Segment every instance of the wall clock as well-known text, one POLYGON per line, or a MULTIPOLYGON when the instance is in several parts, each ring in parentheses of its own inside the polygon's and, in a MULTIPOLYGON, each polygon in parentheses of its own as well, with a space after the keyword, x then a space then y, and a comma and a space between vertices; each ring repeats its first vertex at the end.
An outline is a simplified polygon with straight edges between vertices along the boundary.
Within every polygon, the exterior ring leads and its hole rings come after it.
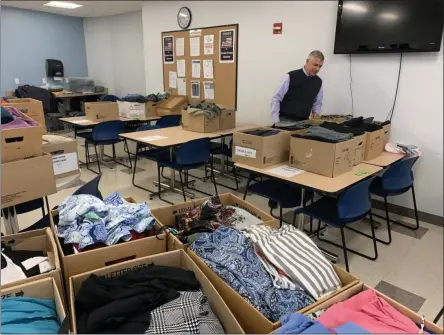
POLYGON ((178 24, 180 28, 185 29, 186 29, 190 26, 192 18, 192 15, 190 9, 187 7, 183 7, 178 11, 177 18, 178 24))

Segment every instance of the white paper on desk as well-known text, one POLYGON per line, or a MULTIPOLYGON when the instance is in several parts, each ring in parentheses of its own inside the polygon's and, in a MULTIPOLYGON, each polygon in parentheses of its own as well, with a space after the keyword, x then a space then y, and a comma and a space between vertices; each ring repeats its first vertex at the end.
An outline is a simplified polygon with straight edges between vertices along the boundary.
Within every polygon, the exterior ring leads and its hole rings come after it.
POLYGON ((201 74, 201 61, 199 60, 192 60, 192 78, 200 78, 201 74))
POLYGON ((213 73, 213 60, 205 59, 207 60, 203 60, 203 66, 204 78, 207 79, 213 79, 214 74, 213 73))
POLYGON ((195 57, 200 56, 200 37, 191 37, 190 40, 190 55, 191 57, 195 57))
POLYGON ((88 123, 92 122, 89 120, 73 120, 70 122, 78 124, 88 123))
POLYGON ((53 155, 52 158, 53 163, 54 175, 57 175, 73 171, 79 169, 77 153, 75 151, 74 153, 70 153, 57 155, 53 155))
POLYGON ((256 159, 257 152, 255 149, 247 148, 239 146, 235 146, 235 155, 244 157, 256 159))
POLYGON ((184 38, 176 38, 175 42, 176 44, 176 56, 184 56, 184 38))
POLYGON ((214 93, 214 82, 212 81, 204 81, 204 99, 213 99, 215 98, 214 93))
POLYGON ((306 171, 302 170, 292 167, 288 165, 284 165, 279 167, 278 167, 268 170, 267 171, 267 172, 281 176, 288 178, 294 177, 295 176, 306 171))
POLYGON ((204 55, 213 55, 214 53, 214 35, 204 35, 204 55))
POLYGON ((185 59, 178 59, 177 62, 177 77, 186 77, 186 70, 185 63, 185 59))
POLYGON ((147 142, 159 140, 165 139, 168 137, 157 135, 152 135, 154 136, 150 136, 139 138, 140 141, 144 141, 147 142))
POLYGON ((23 267, 27 270, 28 270, 37 265, 47 260, 49 258, 47 257, 41 256, 37 256, 28 259, 22 262, 23 267))
POLYGON ((169 74, 169 88, 177 88, 177 72, 173 71, 170 71, 169 74))
POLYGON ((179 78, 178 77, 177 82, 178 95, 186 95, 186 90, 187 92, 186 85, 186 78, 179 78))

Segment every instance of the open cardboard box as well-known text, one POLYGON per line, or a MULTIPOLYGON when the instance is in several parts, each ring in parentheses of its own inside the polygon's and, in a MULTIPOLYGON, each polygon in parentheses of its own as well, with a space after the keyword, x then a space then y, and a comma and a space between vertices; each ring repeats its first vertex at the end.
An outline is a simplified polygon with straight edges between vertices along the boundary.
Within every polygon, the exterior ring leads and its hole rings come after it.
POLYGON ((233 136, 233 153, 232 157, 234 162, 243 164, 259 168, 265 168, 288 160, 290 148, 290 141, 291 133, 287 131, 274 129, 265 127, 259 127, 256 129, 249 130, 248 132, 255 130, 276 130, 280 133, 270 136, 258 136, 250 134, 246 132, 235 132, 233 136))
POLYGON ((183 250, 178 250, 170 252, 163 253, 152 256, 145 257, 106 267, 97 269, 71 277, 69 281, 70 291, 69 300, 70 304, 72 332, 77 333, 76 323, 75 296, 78 292, 83 282, 87 279, 89 275, 93 274, 104 277, 116 277, 134 268, 146 266, 153 264, 155 265, 175 267, 180 268, 194 272, 198 281, 200 282, 202 291, 207 297, 213 311, 219 319, 227 334, 244 334, 244 332, 224 301, 215 288, 197 266, 183 250))
MULTIPOLYGON (((113 245, 69 255, 64 253, 55 229, 54 217, 58 215, 58 210, 52 210, 50 217, 51 228, 53 232, 60 257, 65 282, 68 288, 68 281, 70 277, 75 275, 114 264, 168 251, 168 246, 173 245, 172 238, 169 233, 164 233, 157 236, 146 237, 113 245)), ((133 203, 137 203, 133 198, 129 197, 124 200, 133 203)))
MULTIPOLYGON (((389 304, 402 314, 410 319, 417 324, 421 324, 422 317, 417 313, 402 305, 389 297, 378 291, 370 287, 363 283, 359 283, 359 284, 341 292, 330 299, 318 304, 314 307, 304 312, 306 314, 312 313, 322 309, 326 309, 335 304, 344 301, 357 294, 361 292, 366 290, 371 289, 375 291, 376 295, 382 298, 389 304)), ((436 334, 444 334, 443 328, 429 321, 425 320, 425 327, 436 334)))
POLYGON ((211 119, 202 114, 202 115, 195 116, 188 114, 188 110, 182 110, 182 127, 184 130, 203 133, 209 133, 217 131, 220 129, 220 116, 216 116, 215 118, 211 119))
POLYGON ((149 101, 145 103, 132 102, 124 101, 117 101, 119 113, 119 116, 129 119, 144 119, 144 118, 157 116, 157 102, 149 101))
MULTIPOLYGON (((158 226, 167 226, 174 227, 175 223, 175 218, 177 215, 184 214, 211 198, 209 197, 193 200, 169 206, 152 209, 151 214, 156 218, 158 226)), ((219 197, 222 204, 234 206, 241 208, 260 219, 266 224, 276 228, 280 227, 278 221, 270 215, 251 204, 230 193, 220 194, 219 197)), ((184 245, 178 238, 171 234, 174 244, 170 245, 168 250, 184 249, 188 247, 187 243, 184 245)))
MULTIPOLYGON (((53 168, 52 156, 45 153, 41 156, 1 164, 1 208, 8 207, 46 196, 57 192, 53 168)), ((41 147, 41 138, 38 141, 41 147)))
MULTIPOLYGON (((37 123, 36 126, 8 129, 2 129, 1 132, 1 162, 4 163, 21 160, 32 157, 37 157, 42 155, 42 146, 41 139, 46 130, 41 124, 37 123)), ((23 118, 31 119, 29 116, 19 111, 23 118)))
POLYGON ((366 132, 366 144, 364 160, 367 161, 371 160, 378 157, 383 153, 385 144, 384 142, 385 140, 385 133, 384 129, 381 129, 376 131, 370 132, 366 132))
POLYGON ((366 134, 363 135, 354 137, 355 145, 354 150, 353 150, 350 158, 351 158, 353 166, 359 165, 363 162, 365 153, 366 145, 366 134))
POLYGON ((98 121, 103 121, 120 120, 118 104, 115 102, 88 102, 84 104, 85 112, 85 116, 88 120, 97 122, 98 121))
POLYGON ((172 96, 165 100, 157 104, 157 116, 176 115, 181 115, 183 108, 183 106, 187 104, 188 100, 187 96, 177 95, 176 96, 172 96))
POLYGON ((47 153, 51 154, 53 163, 54 175, 55 179, 63 178, 68 176, 80 174, 80 169, 78 163, 77 140, 72 138, 65 137, 59 136, 58 137, 63 140, 58 143, 51 143, 50 141, 54 135, 51 136, 47 135, 43 135, 42 141, 43 145, 43 151, 47 153))
MULTIPOLYGON (((202 261, 198 255, 189 249, 187 249, 187 253, 212 283, 224 300, 246 333, 251 334, 268 334, 281 326, 280 322, 273 322, 268 319, 259 311, 248 302, 232 288, 212 270, 202 261)), ((300 313, 304 313, 309 310, 354 286, 359 283, 359 279, 341 268, 333 264, 333 268, 341 281, 342 285, 340 289, 333 293, 320 299, 312 304, 296 312, 300 313)))
POLYGON ((54 300, 56 308, 57 315, 61 324, 64 320, 66 316, 64 306, 62 300, 62 292, 60 292, 58 286, 53 278, 45 278, 37 280, 18 285, 13 286, 6 288, 2 286, 1 291, 2 300, 6 298, 15 297, 27 297, 41 299, 54 300))
POLYGON ((42 126, 45 134, 46 132, 46 126, 45 119, 42 102, 38 100, 30 98, 16 98, 12 99, 8 99, 9 103, 1 105, 5 107, 10 106, 14 106, 29 117, 34 120, 42 126))
POLYGON ((48 272, 24 279, 12 282, 1 286, 2 291, 3 293, 3 289, 47 278, 53 278, 62 297, 64 292, 61 280, 61 267, 57 248, 54 237, 51 230, 48 228, 15 234, 2 236, 2 243, 14 250, 41 251, 48 257, 48 262, 56 268, 48 272))

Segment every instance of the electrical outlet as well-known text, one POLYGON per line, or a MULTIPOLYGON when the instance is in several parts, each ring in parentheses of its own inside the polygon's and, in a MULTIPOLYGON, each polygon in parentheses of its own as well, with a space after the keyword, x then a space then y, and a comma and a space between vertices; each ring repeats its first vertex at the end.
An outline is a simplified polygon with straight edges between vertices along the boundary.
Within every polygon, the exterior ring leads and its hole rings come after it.
POLYGON ((48 83, 47 82, 46 78, 42 78, 42 83, 44 84, 48 83))
POLYGON ((69 78, 66 77, 65 79, 65 83, 69 83, 69 78))
POLYGON ((20 84, 19 78, 15 78, 15 84, 18 85, 20 84))

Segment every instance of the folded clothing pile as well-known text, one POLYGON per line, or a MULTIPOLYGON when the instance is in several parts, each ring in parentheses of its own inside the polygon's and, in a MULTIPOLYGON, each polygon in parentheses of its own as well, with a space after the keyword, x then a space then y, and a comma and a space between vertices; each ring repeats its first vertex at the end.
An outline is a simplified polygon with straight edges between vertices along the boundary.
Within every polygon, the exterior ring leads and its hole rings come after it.
POLYGON ((162 93, 152 94, 150 94, 146 97, 147 101, 158 102, 162 101, 169 98, 170 97, 170 93, 166 92, 162 93))
POLYGON ((322 333, 326 334, 331 333, 346 333, 363 334, 367 333, 380 334, 418 334, 420 330, 418 326, 411 320, 402 314, 389 304, 382 298, 376 295, 374 290, 368 289, 342 302, 335 304, 321 313, 319 317, 314 321, 303 315, 297 314, 286 315, 281 318, 282 327, 276 330, 276 334, 322 333))
POLYGON ((1 328, 2 334, 58 334, 60 327, 60 323, 57 315, 55 303, 53 300, 40 299, 25 297, 11 297, 2 300, 1 309, 1 328))
POLYGON ((214 103, 209 103, 204 101, 200 101, 202 102, 191 104, 189 105, 187 109, 188 113, 194 117, 196 116, 203 115, 209 119, 213 119, 221 115, 221 110, 219 106, 214 103))
POLYGON ((1 110, 1 129, 10 129, 27 127, 39 125, 35 121, 29 118, 24 117, 22 113, 16 108, 12 106, 8 107, 3 107, 2 105, 1 110))
POLYGON ((253 225, 255 225, 264 222, 244 209, 235 206, 225 205, 222 204, 218 196, 214 196, 191 210, 185 214, 176 216, 176 221, 172 231, 171 232, 177 236, 182 243, 191 243, 203 233, 211 233, 221 226, 234 227, 241 229, 253 225))
POLYGON ((408 156, 421 156, 421 152, 418 146, 414 145, 408 145, 395 142, 388 142, 385 146, 385 151, 395 153, 404 154, 408 156))
POLYGON ((307 129, 298 132, 291 135, 295 137, 314 140, 331 143, 337 143, 346 141, 354 137, 352 133, 342 133, 319 126, 314 126, 307 129))
POLYGON ((384 125, 390 124, 390 120, 383 123, 371 122, 367 122, 368 120, 363 118, 362 116, 360 117, 353 118, 342 123, 342 125, 349 127, 358 128, 365 132, 371 132, 376 131, 382 129, 384 125))
POLYGON ((320 126, 327 129, 332 130, 339 133, 347 134, 351 133, 355 136, 359 136, 364 135, 365 131, 360 128, 354 127, 349 127, 342 124, 340 124, 332 122, 325 122, 320 125, 320 126))
POLYGON ((75 252, 72 248, 73 246, 79 252, 91 246, 97 247, 113 245, 121 241, 127 241, 138 238, 142 238, 147 231, 154 230, 155 225, 155 221, 146 203, 140 204, 130 203, 123 199, 118 192, 115 192, 103 200, 91 195, 73 195, 66 198, 59 207, 59 216, 56 231, 59 238, 63 238, 63 244, 71 244, 71 253, 67 247, 63 250, 69 254, 75 252))
POLYGON ((231 287, 267 318, 273 322, 278 321, 281 316, 301 309, 313 303, 314 299, 299 286, 295 285, 290 289, 279 288, 274 285, 272 277, 263 264, 263 260, 255 253, 255 246, 249 238, 236 228, 220 227, 212 233, 202 233, 189 248, 194 252, 218 275, 231 287))
POLYGON ((150 265, 145 267, 136 268, 117 277, 104 278, 92 274, 83 282, 75 298, 75 308, 78 333, 125 333, 140 334, 144 333, 161 334, 209 334, 224 333, 224 330, 218 319, 211 309, 208 300, 200 289, 200 284, 193 272, 174 267, 150 265))
POLYGON ((146 97, 140 94, 128 94, 120 99, 123 101, 130 102, 142 103, 146 103, 145 102, 149 101, 146 97))
POLYGON ((256 130, 244 132, 246 134, 252 135, 255 136, 264 137, 273 136, 279 134, 280 132, 279 130, 267 129, 256 129, 256 130))
POLYGON ((43 251, 14 250, 10 247, 6 246, 2 243, 1 268, 1 285, 5 285, 17 281, 32 277, 44 273, 48 272, 54 269, 54 266, 49 263, 48 258, 43 251))
POLYGON ((310 120, 296 121, 292 121, 284 120, 286 121, 282 121, 275 123, 273 127, 279 129, 291 131, 305 129, 309 128, 313 126, 313 124, 310 120))

